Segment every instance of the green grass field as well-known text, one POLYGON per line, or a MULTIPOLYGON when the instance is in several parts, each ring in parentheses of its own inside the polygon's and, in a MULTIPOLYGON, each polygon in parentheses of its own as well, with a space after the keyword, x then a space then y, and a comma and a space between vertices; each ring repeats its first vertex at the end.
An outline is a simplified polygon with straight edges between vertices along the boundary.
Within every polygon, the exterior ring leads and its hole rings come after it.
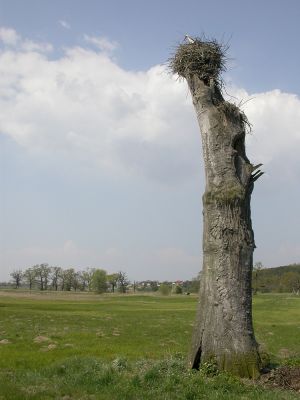
MULTIPOLYGON (((188 351, 196 305, 196 297, 192 296, 110 295, 100 296, 82 293, 46 293, 10 292, 0 291, 0 399, 153 399, 292 399, 300 397, 292 392, 276 392, 245 383, 224 374, 211 378, 204 377, 203 372, 188 371, 185 367, 185 358, 188 351)), ((300 298, 296 296, 274 294, 254 296, 254 319, 256 336, 263 349, 270 354, 272 363, 298 362, 300 358, 300 298)))

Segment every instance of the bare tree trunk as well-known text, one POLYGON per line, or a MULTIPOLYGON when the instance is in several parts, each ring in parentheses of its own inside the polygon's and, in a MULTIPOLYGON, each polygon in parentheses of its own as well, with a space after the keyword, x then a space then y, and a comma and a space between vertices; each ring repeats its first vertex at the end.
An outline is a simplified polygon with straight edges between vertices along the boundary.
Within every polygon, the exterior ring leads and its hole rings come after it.
MULTIPOLYGON (((252 174, 254 168, 245 155, 245 129, 246 117, 236 106, 223 100, 216 77, 208 77, 191 70, 188 52, 184 61, 187 66, 182 76, 186 78, 191 92, 201 132, 205 167, 206 187, 203 199, 204 228, 203 235, 203 271, 200 283, 199 301, 189 362, 191 367, 198 368, 202 362, 216 362, 219 368, 246 377, 255 377, 259 375, 260 361, 252 323, 252 305, 251 278, 253 263, 254 237, 251 223, 250 200, 254 182, 261 173, 252 174)), ((199 46, 203 58, 203 51, 200 40, 197 44, 189 44, 180 46, 199 46)), ((194 58, 194 49, 190 56, 194 58)), ((209 54, 205 55, 209 61, 209 54)), ((189 53, 190 48, 186 47, 189 53)))

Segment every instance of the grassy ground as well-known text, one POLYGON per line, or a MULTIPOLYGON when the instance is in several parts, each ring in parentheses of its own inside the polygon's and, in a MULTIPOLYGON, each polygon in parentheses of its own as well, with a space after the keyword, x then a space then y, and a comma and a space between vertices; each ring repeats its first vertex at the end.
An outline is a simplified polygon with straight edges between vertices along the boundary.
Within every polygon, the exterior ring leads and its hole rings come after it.
MULTIPOLYGON (((248 399, 294 399, 297 395, 291 393, 266 391, 222 374, 212 378, 203 377, 203 371, 197 373, 186 370, 184 359, 188 350, 195 312, 196 296, 155 296, 109 295, 99 296, 86 294, 58 293, 32 294, 0 291, 0 399, 153 399, 248 399)), ((254 318, 257 339, 270 354, 274 363, 300 359, 300 298, 287 295, 257 295, 254 300, 254 318)))
POLYGON ((273 361, 281 362, 286 359, 295 358, 300 359, 300 297, 289 294, 261 294, 254 297, 254 324, 257 340, 261 345, 271 356, 273 361))

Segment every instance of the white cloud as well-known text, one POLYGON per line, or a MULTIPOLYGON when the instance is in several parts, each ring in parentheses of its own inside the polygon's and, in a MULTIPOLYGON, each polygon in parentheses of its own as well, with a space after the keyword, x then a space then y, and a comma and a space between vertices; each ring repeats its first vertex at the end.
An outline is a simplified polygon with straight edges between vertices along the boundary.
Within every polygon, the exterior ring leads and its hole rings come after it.
POLYGON ((8 46, 16 46, 18 42, 19 42, 21 38, 14 29, 2 27, 0 27, 0 41, 2 41, 2 43, 8 46))
POLYGON ((241 89, 233 93, 244 105, 242 107, 253 126, 253 132, 247 136, 247 143, 248 153, 251 160, 256 163, 263 163, 268 176, 272 176, 278 180, 290 180, 299 179, 300 169, 300 164, 298 160, 298 151, 300 144, 300 99, 294 94, 288 93, 284 93, 279 90, 275 90, 264 93, 259 93, 249 94, 245 91, 241 89))
MULTIPOLYGON (((123 70, 110 59, 108 55, 80 48, 74 48, 68 50, 62 58, 50 61, 45 56, 36 52, 27 53, 3 51, 0 55, 0 130, 29 151, 52 154, 54 158, 58 157, 84 161, 104 169, 109 173, 136 173, 165 180, 171 175, 176 179, 194 173, 198 159, 191 159, 191 154, 196 155, 200 150, 194 150, 193 129, 196 125, 187 91, 183 84, 178 84, 166 72, 163 67, 157 66, 145 72, 135 73, 123 70), (189 138, 187 131, 192 131, 189 138)), ((195 130, 194 137, 199 141, 198 134, 195 130)))
POLYGON ((101 50, 103 51, 110 52, 114 50, 118 47, 118 43, 116 41, 112 41, 105 37, 100 37, 90 36, 86 34, 84 36, 84 40, 88 43, 89 43, 95 46, 101 50))
MULTIPOLYGON (((78 47, 67 49, 64 55, 55 60, 49 58, 37 47, 26 53, 20 50, 20 46, 14 50, 3 50, 0 54, 0 130, 29 151, 51 155, 54 163, 59 159, 74 160, 77 166, 81 162, 103 171, 107 174, 135 174, 165 182, 185 181, 199 172, 199 164, 202 160, 200 137, 191 101, 185 82, 179 82, 168 74, 165 67, 157 65, 145 72, 133 72, 124 70, 106 53, 78 47)), ((297 96, 276 90, 265 93, 249 94, 242 90, 235 90, 234 94, 245 101, 249 98, 254 98, 245 104, 244 109, 254 127, 254 134, 248 136, 250 160, 254 162, 263 162, 269 175, 278 175, 285 179, 299 179, 299 166, 297 153, 300 137, 300 101, 297 96)), ((86 36, 86 39, 109 49, 114 48, 99 39, 86 36)), ((19 35, 6 32, 6 42, 19 35)), ((23 47, 28 42, 22 41, 23 47)))
POLYGON ((67 21, 63 20, 59 20, 58 22, 63 28, 68 30, 72 28, 71 27, 69 23, 67 21))
POLYGON ((46 52, 50 52, 53 50, 53 46, 49 43, 40 43, 29 40, 24 40, 21 47, 22 50, 28 52, 42 52, 40 53, 46 52))
POLYGON ((10 28, 0 27, 0 40, 6 47, 10 48, 10 47, 14 48, 19 51, 28 52, 49 52, 53 50, 53 46, 49 43, 38 42, 27 39, 23 39, 15 30, 10 28))

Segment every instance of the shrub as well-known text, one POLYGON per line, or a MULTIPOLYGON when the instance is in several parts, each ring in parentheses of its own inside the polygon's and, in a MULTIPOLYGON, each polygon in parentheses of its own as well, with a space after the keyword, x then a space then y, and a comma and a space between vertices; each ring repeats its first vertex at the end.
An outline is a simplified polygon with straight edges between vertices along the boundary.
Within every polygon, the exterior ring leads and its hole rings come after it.
POLYGON ((170 288, 167 284, 161 284, 159 288, 159 290, 160 294, 165 296, 170 294, 171 289, 170 288))
POLYGON ((182 294, 182 287, 178 285, 176 285, 175 288, 175 294, 182 294))

